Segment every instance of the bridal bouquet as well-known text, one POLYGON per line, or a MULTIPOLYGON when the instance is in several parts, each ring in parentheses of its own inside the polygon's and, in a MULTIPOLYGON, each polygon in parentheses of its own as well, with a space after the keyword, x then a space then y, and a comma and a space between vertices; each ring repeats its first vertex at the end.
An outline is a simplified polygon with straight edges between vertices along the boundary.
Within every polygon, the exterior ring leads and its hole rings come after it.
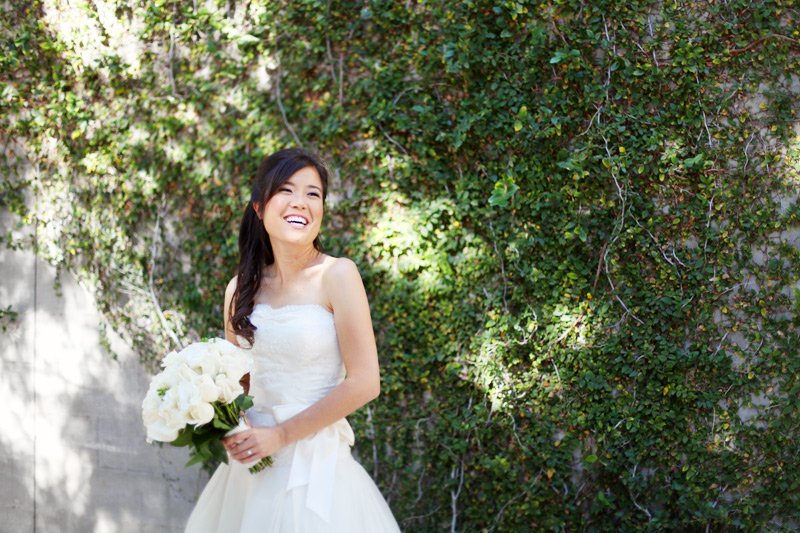
MULTIPOLYGON (((146 426, 148 443, 154 440, 171 443, 175 446, 191 446, 196 453, 186 466, 210 459, 214 457, 228 464, 228 455, 220 439, 248 429, 241 413, 253 405, 251 396, 245 395, 239 380, 249 371, 252 361, 245 351, 226 340, 218 338, 192 344, 179 352, 170 352, 162 361, 163 371, 154 377, 142 405, 144 426, 146 426)), ((271 457, 266 457, 250 468, 251 473, 257 473, 272 463, 271 457)))

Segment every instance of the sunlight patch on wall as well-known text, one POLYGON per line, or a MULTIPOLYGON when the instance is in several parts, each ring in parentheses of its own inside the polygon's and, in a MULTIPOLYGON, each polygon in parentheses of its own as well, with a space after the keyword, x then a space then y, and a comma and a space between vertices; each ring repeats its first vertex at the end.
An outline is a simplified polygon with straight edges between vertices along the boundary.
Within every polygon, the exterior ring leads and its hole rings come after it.
POLYGON ((513 408, 513 403, 509 401, 509 397, 513 392, 512 378, 510 372, 498 354, 504 347, 502 343, 485 332, 483 342, 471 362, 473 366, 474 383, 486 392, 491 403, 492 411, 503 411, 513 408))
MULTIPOLYGON (((134 76, 139 72, 141 65, 141 56, 145 48, 139 37, 146 27, 143 20, 135 11, 129 12, 122 18, 118 18, 116 3, 102 0, 84 1, 45 0, 43 4, 44 16, 42 20, 74 54, 67 54, 67 58, 79 73, 85 68, 96 69, 104 56, 117 56, 127 65, 127 73, 134 76)), ((104 68, 99 68, 104 74, 108 75, 104 68)))
POLYGON ((398 193, 390 193, 385 201, 386 207, 367 234, 367 242, 372 250, 373 264, 392 274, 396 278, 412 278, 421 290, 435 288, 449 268, 446 256, 431 245, 430 241, 437 231, 430 227, 428 220, 431 212, 422 212, 417 206, 409 206, 406 198, 398 193))
POLYGON ((800 120, 793 125, 793 130, 796 136, 791 141, 787 142, 786 146, 781 149, 782 157, 786 170, 786 176, 796 184, 800 184, 800 120))

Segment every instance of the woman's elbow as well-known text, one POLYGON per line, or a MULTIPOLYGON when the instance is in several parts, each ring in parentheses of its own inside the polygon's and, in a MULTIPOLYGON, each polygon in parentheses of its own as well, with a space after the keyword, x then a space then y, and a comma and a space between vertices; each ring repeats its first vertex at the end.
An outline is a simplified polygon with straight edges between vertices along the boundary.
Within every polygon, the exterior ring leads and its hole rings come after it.
POLYGON ((378 381, 372 392, 370 399, 370 401, 374 400, 378 398, 381 392, 380 381, 378 381))
POLYGON ((350 382, 350 393, 355 400, 362 406, 372 401, 378 397, 380 393, 381 383, 379 374, 377 375, 366 375, 348 376, 345 381, 350 382))
POLYGON ((375 380, 370 380, 371 382, 368 387, 365 387, 364 395, 366 404, 376 399, 380 394, 380 379, 375 380))
POLYGON ((379 376, 375 378, 370 379, 364 388, 363 392, 364 396, 365 404, 370 402, 376 399, 380 395, 380 391, 381 385, 379 376))

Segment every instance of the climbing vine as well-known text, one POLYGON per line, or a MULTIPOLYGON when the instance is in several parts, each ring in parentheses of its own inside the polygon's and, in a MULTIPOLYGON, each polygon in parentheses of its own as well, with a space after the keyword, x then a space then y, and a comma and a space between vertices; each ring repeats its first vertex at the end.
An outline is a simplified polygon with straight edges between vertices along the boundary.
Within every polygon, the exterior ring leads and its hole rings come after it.
POLYGON ((383 396, 351 418, 359 435, 356 451, 407 531, 650 530, 776 530, 797 527, 799 479, 798 246, 800 11, 794 2, 733 0, 684 2, 583 0, 527 1, 198 2, 105 0, 36 0, 29 6, 4 8, 0 61, 3 157, 0 205, 19 215, 20 227, 4 229, 5 246, 32 248, 95 288, 98 307, 113 326, 150 362, 179 344, 220 333, 222 294, 236 264, 236 230, 254 169, 265 153, 298 144, 324 154, 333 169, 324 241, 329 252, 357 260, 369 291, 383 372, 383 396))

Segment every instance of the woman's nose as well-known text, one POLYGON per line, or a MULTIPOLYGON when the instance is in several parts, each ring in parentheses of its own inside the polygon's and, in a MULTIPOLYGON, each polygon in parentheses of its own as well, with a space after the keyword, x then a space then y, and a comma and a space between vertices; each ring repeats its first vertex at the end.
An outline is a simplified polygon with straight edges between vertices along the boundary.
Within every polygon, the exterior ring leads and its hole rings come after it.
POLYGON ((301 208, 299 207, 305 208, 305 199, 303 195, 301 194, 293 194, 291 200, 291 206, 296 207, 301 208))

